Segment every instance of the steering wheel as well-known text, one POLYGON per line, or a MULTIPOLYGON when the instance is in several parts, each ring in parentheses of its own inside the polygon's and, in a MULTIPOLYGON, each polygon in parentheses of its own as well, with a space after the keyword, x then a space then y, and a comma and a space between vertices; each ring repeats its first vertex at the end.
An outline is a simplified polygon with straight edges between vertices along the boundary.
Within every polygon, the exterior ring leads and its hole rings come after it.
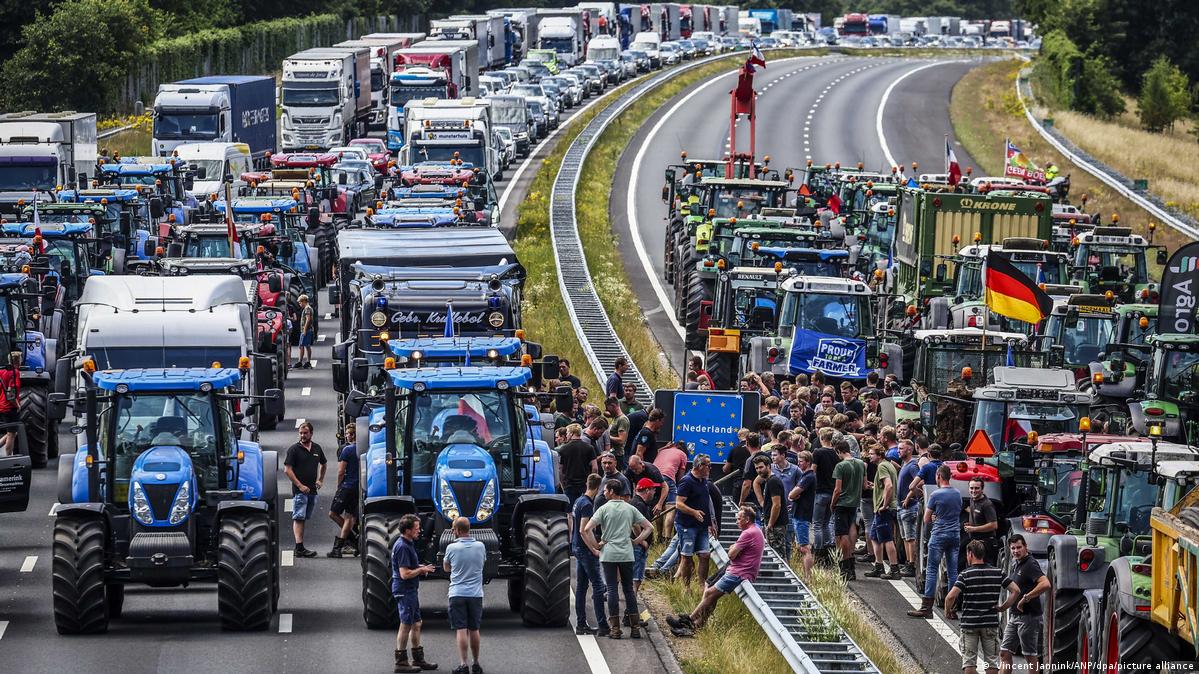
POLYGON ((1147 531, 1149 528, 1150 518, 1154 504, 1145 504, 1132 507, 1129 513, 1129 531, 1134 533, 1141 531, 1147 531))

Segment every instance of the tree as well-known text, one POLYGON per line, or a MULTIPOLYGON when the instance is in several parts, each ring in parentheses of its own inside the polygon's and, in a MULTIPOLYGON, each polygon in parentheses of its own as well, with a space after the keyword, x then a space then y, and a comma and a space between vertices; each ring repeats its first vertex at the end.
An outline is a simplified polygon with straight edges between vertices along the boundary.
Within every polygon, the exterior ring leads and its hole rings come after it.
POLYGON ((123 84, 125 75, 138 53, 160 35, 158 15, 145 0, 65 0, 48 16, 40 14, 22 29, 23 45, 3 66, 5 106, 9 109, 18 109, 106 111, 110 109, 114 91, 123 84))
POLYGON ((1073 109, 1101 117, 1112 117, 1125 111, 1125 104, 1121 92, 1120 83, 1114 72, 1112 61, 1108 57, 1089 51, 1081 60, 1079 77, 1076 85, 1073 109))
POLYGON ((1188 114, 1191 104, 1191 96, 1189 78, 1165 56, 1160 56, 1144 75, 1140 96, 1138 100, 1140 122, 1145 129, 1154 132, 1160 132, 1168 128, 1172 128, 1174 123, 1188 114))

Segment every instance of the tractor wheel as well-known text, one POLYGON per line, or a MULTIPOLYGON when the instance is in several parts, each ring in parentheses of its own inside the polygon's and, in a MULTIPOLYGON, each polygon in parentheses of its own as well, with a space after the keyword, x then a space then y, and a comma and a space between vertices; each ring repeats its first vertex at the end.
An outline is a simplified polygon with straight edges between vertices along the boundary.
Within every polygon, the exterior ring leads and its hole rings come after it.
POLYGON ((125 596, 125 588, 123 584, 119 583, 115 583, 106 585, 106 601, 110 619, 119 619, 123 611, 123 604, 125 596))
POLYGON ((673 254, 674 248, 672 232, 668 230, 665 234, 664 239, 663 266, 663 279, 668 283, 673 283, 673 254))
MULTIPOLYGON (((1077 634, 1084 600, 1082 591, 1073 589, 1055 590, 1045 594, 1045 624, 1044 637, 1045 641, 1044 654, 1048 662, 1055 663, 1055 668, 1065 671, 1072 671, 1076 664, 1077 634)), ((1054 570, 1056 566, 1056 549, 1050 549, 1048 565, 1051 585, 1056 589, 1057 585, 1054 570)))
POLYGON ((685 308, 685 318, 686 348, 696 350, 706 349, 706 333, 701 333, 699 327, 704 310, 704 302, 710 303, 707 311, 711 311, 711 302, 713 298, 711 283, 700 277, 697 272, 693 271, 685 278, 689 286, 685 308))
POLYGON ((1095 638, 1098 634, 1093 629, 1095 617, 1089 603, 1083 600, 1081 608, 1075 644, 1076 660, 1079 674, 1095 674, 1096 670, 1095 665, 1099 648, 1095 638))
POLYGON ((372 629, 394 628, 398 623, 398 610, 391 588, 392 572, 390 564, 391 546, 399 535, 399 518, 381 514, 367 514, 361 528, 363 541, 360 545, 362 564, 362 582, 363 616, 367 626, 372 629))
POLYGON ((106 535, 104 522, 97 519, 81 519, 64 516, 57 518, 54 527, 53 541, 52 584, 54 614, 57 631, 64 635, 105 633, 108 629, 109 615, 104 579, 104 566, 106 535))
POLYGON ((264 630, 269 627, 273 613, 273 575, 276 571, 271 538, 271 523, 265 515, 231 514, 221 519, 218 537, 217 568, 218 611, 223 629, 238 631, 264 630))
POLYGON ((524 582, 523 578, 514 578, 507 581, 507 597, 510 610, 515 613, 520 613, 522 609, 524 582))
POLYGON ((535 626, 562 626, 567 624, 569 615, 570 576, 569 529, 566 513, 544 512, 527 514, 524 522, 525 544, 525 569, 522 593, 521 616, 525 624, 535 626))
POLYGON ((333 278, 333 272, 336 260, 336 228, 330 223, 321 223, 313 232, 314 242, 318 249, 319 268, 318 275, 318 285, 330 282, 333 278))
MULTIPOLYGON (((262 393, 267 388, 272 387, 276 377, 276 371, 279 366, 270 359, 254 358, 253 362, 256 393, 262 393)), ((263 411, 263 407, 259 404, 257 408, 257 424, 260 430, 272 430, 276 428, 281 418, 268 415, 263 411)))
POLYGON ((690 270, 681 267, 675 272, 674 294, 674 306, 673 308, 676 320, 683 321, 685 317, 686 297, 686 293, 689 287, 689 275, 695 273, 694 270, 690 270))
POLYGON ((289 332, 289 342, 292 344, 299 344, 301 324, 301 314, 302 310, 299 303, 299 298, 303 293, 301 285, 297 283, 290 283, 287 289, 287 314, 291 319, 291 328, 289 332))
POLYGON ((706 370, 711 378, 714 390, 734 390, 739 373, 739 355, 732 353, 708 352, 706 359, 706 370))
POLYGON ((25 426, 29 454, 34 468, 44 468, 50 458, 57 458, 58 452, 57 423, 48 419, 48 402, 49 386, 42 382, 31 382, 23 386, 20 394, 19 419, 25 426))
POLYGON ((1109 582, 1105 595, 1102 649, 1097 658, 1106 672, 1150 671, 1162 663, 1179 659, 1181 654, 1175 639, 1164 630, 1148 620, 1127 614, 1121 608, 1118 596, 1118 583, 1114 577, 1109 582))

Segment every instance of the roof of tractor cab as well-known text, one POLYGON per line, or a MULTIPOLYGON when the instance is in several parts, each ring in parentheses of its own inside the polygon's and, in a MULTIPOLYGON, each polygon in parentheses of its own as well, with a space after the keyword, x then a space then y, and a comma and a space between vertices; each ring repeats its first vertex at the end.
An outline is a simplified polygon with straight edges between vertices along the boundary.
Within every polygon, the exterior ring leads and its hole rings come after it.
MULTIPOLYGON (((99 203, 45 202, 38 202, 38 211, 42 214, 59 214, 63 213, 87 216, 102 216, 107 212, 99 203)), ((34 211, 33 205, 27 205, 22 213, 23 217, 31 218, 34 211)))
POLYGON ((849 258, 849 251, 842 249, 823 249, 792 247, 759 246, 755 251, 760 254, 786 259, 803 258, 817 258, 824 262, 849 258))
POLYGON ((0 288, 8 288, 21 287, 25 280, 30 277, 23 273, 0 273, 0 288))
POLYGON ((60 198, 64 200, 71 199, 84 203, 99 203, 104 199, 117 202, 134 201, 140 198, 141 193, 138 189, 117 188, 96 188, 78 191, 72 190, 64 190, 58 193, 60 198))
POLYGON ((401 267, 456 266, 462 265, 477 266, 516 262, 516 255, 502 233, 497 229, 489 227, 448 227, 446 228, 391 230, 379 229, 344 229, 338 232, 339 257, 343 264, 351 264, 356 261, 372 264, 401 267))
POLYGON ((135 163, 103 164, 98 167, 101 172, 107 175, 124 176, 156 176, 170 173, 178 169, 186 168, 186 163, 179 159, 179 164, 155 163, 135 163))
POLYGON ((1188 333, 1160 333, 1151 336, 1151 340, 1155 344, 1159 342, 1170 347, 1176 347, 1182 350, 1186 350, 1193 347, 1199 350, 1199 346, 1196 345, 1196 336, 1188 333))
POLYGON ((50 222, 44 223, 23 222, 19 223, 6 223, 2 225, 2 230, 5 235, 12 236, 33 236, 38 233, 39 228, 42 236, 47 239, 60 238, 89 234, 93 231, 91 224, 87 222, 50 222))
POLYGON ((447 367, 404 369, 394 369, 389 371, 392 382, 397 387, 412 390, 448 390, 508 388, 523 385, 532 379, 532 373, 528 368, 518 367, 464 366, 462 367, 447 367))
POLYGON ((1089 457, 1091 461, 1104 465, 1115 465, 1112 459, 1134 460, 1147 469, 1154 458, 1159 463, 1173 460, 1191 463, 1198 466, 1195 462, 1199 461, 1199 448, 1183 444, 1163 441, 1156 442, 1156 451, 1151 441, 1141 440, 1130 442, 1117 442, 1104 445, 1092 450, 1089 457))
POLYGON ((783 291, 788 292, 823 294, 838 294, 869 295, 873 294, 864 282, 858 280, 835 277, 807 276, 798 275, 787 279, 783 283, 783 291))
POLYGON ((785 189, 790 187, 790 183, 785 181, 777 180, 745 179, 734 178, 734 179, 711 177, 707 177, 702 180, 702 185, 709 185, 725 187, 745 187, 750 188, 755 187, 762 188, 785 189))
POLYGON ((978 328, 967 327, 963 328, 918 330, 912 332, 915 339, 921 341, 950 343, 957 341, 981 341, 984 336, 988 341, 999 345, 1008 342, 1026 343, 1029 339, 1028 335, 1021 333, 994 331, 985 331, 978 328))
MULTIPOLYGON (((296 207, 298 202, 290 198, 265 197, 243 197, 234 199, 232 209, 236 213, 276 213, 287 212, 296 207)), ((223 199, 218 199, 213 204, 214 209, 223 212, 225 208, 225 203, 223 199)))
POLYGON ((1199 461, 1195 460, 1166 460, 1157 462, 1156 472, 1160 475, 1168 479, 1174 480, 1186 477, 1199 475, 1199 461))
POLYGON ((421 352, 422 359, 441 358, 462 358, 469 351, 471 357, 486 358, 491 351, 495 351, 498 356, 506 357, 518 353, 521 347, 521 341, 513 337, 430 337, 419 338, 394 339, 388 342, 388 347, 394 355, 407 358, 411 358, 415 352, 421 352))
POLYGON ((163 368, 140 369, 97 371, 93 376, 96 385, 101 389, 108 391, 116 391, 118 386, 125 386, 129 392, 200 391, 205 383, 212 389, 221 389, 237 384, 241 378, 239 370, 232 368, 163 368))
POLYGON ((1073 371, 1064 369, 1056 369, 1005 366, 992 368, 992 386, 1017 387, 1054 388, 1070 391, 1076 390, 1075 377, 1073 371))

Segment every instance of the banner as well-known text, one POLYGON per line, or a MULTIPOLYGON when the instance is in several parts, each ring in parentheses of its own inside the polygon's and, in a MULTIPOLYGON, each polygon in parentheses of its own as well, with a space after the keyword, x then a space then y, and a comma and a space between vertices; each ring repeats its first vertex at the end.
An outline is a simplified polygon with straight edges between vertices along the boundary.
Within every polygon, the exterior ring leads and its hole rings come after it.
POLYGON ((866 361, 866 344, 864 340, 845 338, 796 328, 790 353, 789 370, 790 374, 821 372, 827 376, 852 379, 865 378, 867 374, 866 361))
POLYGON ((1007 139, 1006 145, 1004 176, 1013 177, 1029 182, 1044 183, 1046 180, 1044 171, 1039 168, 1007 139))
POLYGON ((1196 306, 1199 301, 1199 242, 1192 242, 1176 250, 1167 263, 1163 272, 1159 304, 1158 330, 1163 333, 1193 334, 1199 332, 1196 328, 1199 318, 1196 314, 1196 306))

